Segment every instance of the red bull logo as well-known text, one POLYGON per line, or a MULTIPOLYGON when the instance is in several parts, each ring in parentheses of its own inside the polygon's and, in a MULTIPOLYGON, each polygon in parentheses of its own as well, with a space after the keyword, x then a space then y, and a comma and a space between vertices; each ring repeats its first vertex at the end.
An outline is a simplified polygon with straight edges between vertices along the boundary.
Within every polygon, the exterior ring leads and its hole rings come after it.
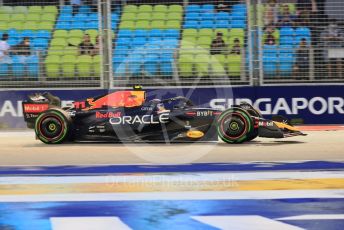
POLYGON ((96 99, 95 98, 91 98, 87 99, 88 107, 82 109, 84 110, 99 109, 99 108, 108 107, 114 108, 123 107, 132 107, 139 106, 143 104, 145 100, 145 92, 143 91, 117 91, 96 99))
POLYGON ((121 112, 110 112, 102 113, 97 111, 96 114, 96 119, 112 118, 116 118, 121 116, 121 112))

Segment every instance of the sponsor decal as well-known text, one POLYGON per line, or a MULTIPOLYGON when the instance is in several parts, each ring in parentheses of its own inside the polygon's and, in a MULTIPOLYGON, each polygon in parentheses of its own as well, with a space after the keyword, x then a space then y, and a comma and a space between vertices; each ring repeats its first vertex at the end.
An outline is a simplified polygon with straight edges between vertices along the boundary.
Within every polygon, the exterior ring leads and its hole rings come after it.
POLYGON ((265 127, 270 127, 274 126, 274 122, 272 121, 259 121, 258 124, 258 126, 265 127))
POLYGON ((112 118, 116 118, 121 116, 121 112, 117 111, 119 112, 106 112, 104 113, 97 111, 95 115, 96 117, 96 119, 112 118))
POLYGON ((27 113, 40 113, 48 109, 49 105, 47 104, 24 104, 24 112, 27 113))
POLYGON ((167 123, 169 119, 169 115, 168 113, 164 113, 162 114, 161 114, 155 118, 154 119, 154 115, 148 115, 138 116, 140 115, 132 116, 126 116, 116 117, 112 118, 109 120, 110 124, 115 125, 136 124, 156 124, 167 123))
POLYGON ((196 130, 192 130, 188 131, 186 135, 190 138, 196 139, 200 138, 204 136, 204 133, 202 131, 196 130))
POLYGON ((282 112, 289 115, 296 115, 303 110, 307 110, 314 115, 333 114, 337 113, 344 114, 344 98, 340 97, 330 97, 326 98, 322 97, 313 97, 308 99, 306 98, 299 97, 297 98, 291 98, 291 103, 284 98, 277 98, 277 102, 273 103, 271 98, 260 98, 255 101, 250 100, 252 99, 244 98, 230 99, 222 98, 212 99, 209 104, 211 108, 222 110, 229 108, 234 104, 240 104, 240 102, 246 102, 250 104, 254 107, 259 109, 263 115, 273 115, 278 114, 282 112))

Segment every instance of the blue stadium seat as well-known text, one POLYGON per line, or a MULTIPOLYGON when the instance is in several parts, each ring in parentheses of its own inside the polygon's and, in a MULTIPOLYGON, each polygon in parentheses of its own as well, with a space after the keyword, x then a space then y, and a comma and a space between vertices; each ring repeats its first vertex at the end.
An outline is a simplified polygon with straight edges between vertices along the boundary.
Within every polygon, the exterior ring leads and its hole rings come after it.
POLYGON ((10 37, 8 41, 8 44, 11 46, 17 45, 21 40, 17 39, 19 38, 14 37, 10 37))
POLYGON ((131 30, 127 30, 123 29, 121 30, 119 30, 118 35, 119 38, 130 38, 134 35, 133 34, 131 30))
POLYGON ((28 75, 32 77, 38 77, 39 71, 39 60, 38 56, 34 55, 31 55, 27 60, 27 65, 26 63, 27 67, 28 75))
POLYGON ((231 23, 231 27, 234 28, 240 28, 245 29, 246 27, 246 21, 244 20, 232 20, 231 23))
POLYGON ((144 60, 142 55, 138 54, 132 54, 134 55, 130 55, 127 59, 129 66, 129 73, 135 76, 141 73, 142 61, 143 60, 144 60))
POLYGON ((278 53, 278 50, 276 45, 264 45, 263 48, 263 56, 266 57, 276 57, 278 53))
POLYGON ((212 13, 206 12, 208 13, 204 13, 200 15, 200 18, 203 20, 214 20, 215 16, 215 15, 216 14, 212 13))
POLYGON ((136 30, 134 31, 134 35, 135 39, 137 37, 147 38, 148 37, 148 33, 150 33, 146 30, 138 29, 140 30, 136 30))
POLYGON ((307 27, 299 27, 295 29, 295 36, 298 36, 311 37, 311 32, 309 28, 307 27))
POLYGON ((199 6, 201 5, 190 4, 192 5, 188 5, 186 8, 186 12, 188 13, 195 12, 200 12, 201 7, 199 6))
POLYGON ((171 29, 167 29, 169 30, 165 30, 164 33, 164 37, 167 38, 173 38, 178 39, 179 37, 179 30, 171 29))
POLYGON ((215 15, 215 20, 228 20, 228 22, 231 18, 229 14, 230 13, 224 12, 220 12, 215 15))
POLYGON ((131 41, 132 42, 130 38, 124 38, 120 37, 122 38, 118 38, 116 42, 117 46, 122 46, 131 45, 131 41))
POLYGON ((58 21, 55 28, 58 30, 70 30, 71 28, 73 29, 77 29, 73 27, 72 28, 71 22, 67 21, 58 21))
POLYGON ((143 46, 147 43, 147 40, 145 38, 141 37, 136 37, 131 43, 132 47, 137 48, 143 46))
POLYGON ((200 22, 200 28, 214 28, 214 24, 213 20, 204 20, 200 22))
POLYGON ((96 13, 92 13, 88 15, 86 19, 88 21, 99 21, 98 18, 98 14, 96 13))
POLYGON ((21 38, 26 37, 33 38, 31 37, 36 37, 36 33, 31 30, 23 30, 21 33, 21 37, 20 35, 21 38))
POLYGON ((73 21, 82 22, 86 22, 84 21, 88 20, 88 15, 86 14, 79 14, 81 13, 77 14, 73 17, 73 21))
POLYGON ((214 23, 216 23, 215 27, 216 25, 216 28, 230 28, 230 24, 228 20, 219 20, 214 23))
POLYGON ((279 32, 280 32, 280 37, 287 37, 294 36, 294 29, 290 27, 282 27, 279 32))
POLYGON ((294 58, 293 55, 284 54, 279 56, 279 67, 280 75, 284 76, 288 76, 292 74, 294 62, 294 58))
POLYGON ((185 19, 186 21, 193 20, 199 20, 200 15, 199 14, 198 12, 191 12, 193 13, 188 13, 185 15, 185 19))
POLYGON ((232 20, 246 20, 246 15, 242 13, 238 12, 233 12, 231 16, 232 20))
POLYGON ((83 29, 91 29, 98 30, 99 26, 99 25, 98 21, 91 21, 87 23, 85 23, 85 28, 83 29))
POLYGON ((83 30, 87 27, 86 26, 84 22, 85 21, 73 21, 71 24, 69 29, 73 29, 74 30, 78 29, 83 30))
POLYGON ((150 37, 163 37, 163 33, 162 30, 158 29, 152 29, 150 32, 150 37))
POLYGON ((46 50, 48 47, 49 42, 48 39, 44 38, 35 38, 34 40, 33 38, 32 44, 34 48, 35 49, 42 50, 46 50))
POLYGON ((91 13, 91 7, 88 5, 83 5, 79 7, 79 11, 77 11, 81 14, 87 14, 91 13))
POLYGON ((147 54, 149 55, 145 55, 144 60, 144 70, 146 73, 144 74, 152 75, 154 75, 153 76, 157 74, 158 66, 159 56, 155 54, 147 54))
POLYGON ((242 10, 242 9, 246 10, 247 6, 246 8, 246 4, 235 4, 232 6, 232 10, 234 11, 238 10, 242 10))
POLYGON ((111 18, 112 21, 114 21, 118 22, 119 18, 119 17, 117 13, 112 13, 111 18))
POLYGON ((201 8, 202 11, 209 12, 213 12, 215 8, 213 4, 204 4, 201 8))
POLYGON ((184 25, 184 28, 187 29, 192 28, 196 28, 196 29, 200 28, 198 22, 199 21, 186 21, 184 25))
POLYGON ((49 31, 45 30, 38 30, 36 33, 36 37, 41 38, 43 38, 50 39, 51 35, 51 33, 49 31))
POLYGON ((277 57, 273 57, 267 56, 269 57, 263 57, 263 66, 264 74, 270 76, 275 76, 277 71, 277 63, 278 59, 277 57))
POLYGON ((9 74, 9 64, 5 63, 1 63, 0 61, 0 77, 7 77, 9 74))
POLYGON ((20 56, 15 55, 13 56, 12 57, 12 72, 14 76, 24 76, 25 68, 25 66, 20 56))
POLYGON ((294 50, 292 49, 294 49, 292 45, 280 45, 279 48, 279 53, 283 55, 284 54, 288 54, 292 55, 294 50))
POLYGON ((61 6, 60 11, 61 14, 72 14, 73 8, 72 10, 72 6, 68 5, 63 5, 65 6, 61 6))
POLYGON ((282 36, 284 37, 280 37, 280 45, 285 45, 294 46, 295 44, 294 37, 292 36, 287 37, 289 36, 282 36))

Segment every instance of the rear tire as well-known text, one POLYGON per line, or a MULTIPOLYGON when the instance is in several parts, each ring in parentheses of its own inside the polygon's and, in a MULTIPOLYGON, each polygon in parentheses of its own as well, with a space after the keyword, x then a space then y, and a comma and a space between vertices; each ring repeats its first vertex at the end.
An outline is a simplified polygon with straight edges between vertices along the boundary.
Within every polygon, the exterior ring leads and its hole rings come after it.
POLYGON ((220 115, 217 124, 217 130, 219 136, 224 142, 234 144, 241 143, 248 140, 249 136, 248 134, 252 132, 254 127, 252 119, 248 113, 244 110, 240 108, 233 108, 225 111, 220 115))
POLYGON ((71 126, 72 122, 70 117, 65 111, 60 109, 55 108, 42 112, 36 120, 35 127, 35 132, 38 139, 47 144, 56 144, 61 143, 65 141, 69 138, 71 126))

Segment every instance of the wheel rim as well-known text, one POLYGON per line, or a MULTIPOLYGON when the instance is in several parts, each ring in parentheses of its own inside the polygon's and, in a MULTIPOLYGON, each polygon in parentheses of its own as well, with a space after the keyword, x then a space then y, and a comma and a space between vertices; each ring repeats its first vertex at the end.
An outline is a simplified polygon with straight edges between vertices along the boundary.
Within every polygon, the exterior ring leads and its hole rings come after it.
POLYGON ((39 130, 42 136, 48 140, 58 139, 62 134, 65 127, 63 121, 57 116, 50 116, 43 117, 39 123, 39 130))
POLYGON ((237 113, 232 113, 228 116, 223 118, 223 119, 221 123, 221 130, 224 137, 229 139, 231 140, 235 140, 239 139, 246 134, 248 125, 246 120, 241 114, 237 113))

